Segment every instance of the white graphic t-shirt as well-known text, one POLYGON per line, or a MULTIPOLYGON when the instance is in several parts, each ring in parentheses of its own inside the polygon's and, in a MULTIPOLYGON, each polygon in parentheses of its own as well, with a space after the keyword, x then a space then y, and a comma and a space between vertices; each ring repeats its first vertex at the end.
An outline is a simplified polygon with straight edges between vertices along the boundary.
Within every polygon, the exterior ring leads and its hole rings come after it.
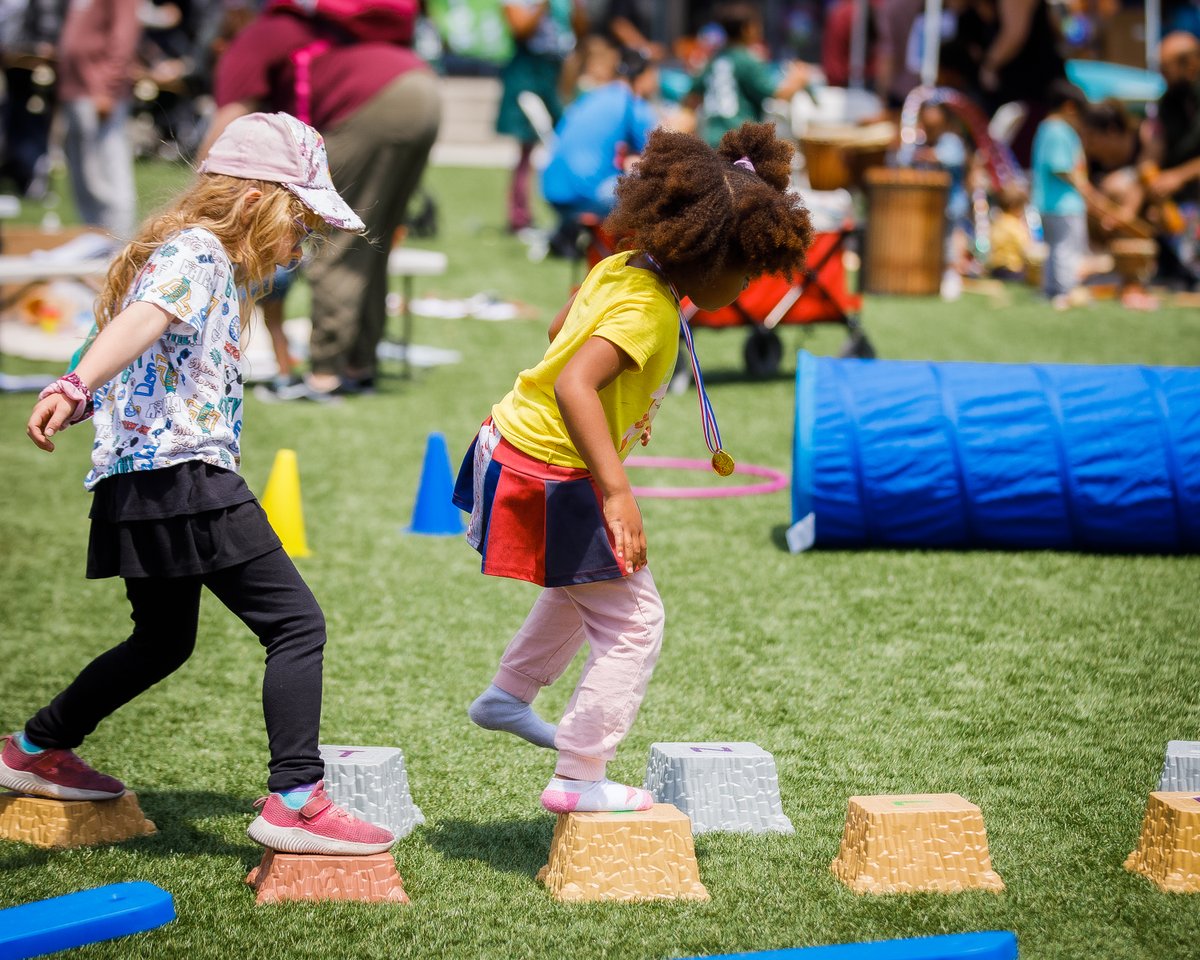
POLYGON ((93 468, 84 480, 88 491, 107 476, 143 470, 159 469, 195 459, 235 471, 239 464, 243 393, 240 366, 240 309, 231 264, 222 245, 212 233, 199 227, 184 230, 165 241, 150 257, 121 308, 139 300, 155 304, 174 316, 160 340, 95 393, 93 468))

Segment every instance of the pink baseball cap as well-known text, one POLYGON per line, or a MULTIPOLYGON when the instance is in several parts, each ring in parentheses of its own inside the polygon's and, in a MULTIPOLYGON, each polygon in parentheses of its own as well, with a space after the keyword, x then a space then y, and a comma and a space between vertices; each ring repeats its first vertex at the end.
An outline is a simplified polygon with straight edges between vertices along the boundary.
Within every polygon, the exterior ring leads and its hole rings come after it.
POLYGON ((233 120, 214 142, 198 171, 278 183, 294 194, 315 213, 332 226, 352 232, 363 232, 364 223, 338 193, 331 179, 326 151, 322 137, 315 129, 286 113, 275 113, 252 113, 233 120))

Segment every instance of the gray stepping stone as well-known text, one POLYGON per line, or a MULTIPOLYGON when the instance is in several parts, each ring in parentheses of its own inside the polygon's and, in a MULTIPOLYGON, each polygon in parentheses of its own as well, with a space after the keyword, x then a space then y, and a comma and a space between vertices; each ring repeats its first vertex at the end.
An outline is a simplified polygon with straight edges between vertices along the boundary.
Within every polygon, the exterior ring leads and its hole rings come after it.
POLYGON ((390 830, 400 839, 426 821, 411 797, 402 751, 395 747, 322 745, 318 748, 325 765, 325 780, 327 792, 333 801, 361 819, 390 830))
POLYGON ((1200 741, 1188 741, 1172 740, 1168 744, 1164 763, 1160 778, 1158 790, 1171 792, 1200 791, 1200 741))
POLYGON ((695 834, 713 831, 753 833, 794 833, 794 828, 782 809, 776 768, 772 755, 755 744, 746 742, 719 742, 715 743, 656 743, 652 745, 644 787, 652 793, 656 801, 674 805, 690 817, 695 834))

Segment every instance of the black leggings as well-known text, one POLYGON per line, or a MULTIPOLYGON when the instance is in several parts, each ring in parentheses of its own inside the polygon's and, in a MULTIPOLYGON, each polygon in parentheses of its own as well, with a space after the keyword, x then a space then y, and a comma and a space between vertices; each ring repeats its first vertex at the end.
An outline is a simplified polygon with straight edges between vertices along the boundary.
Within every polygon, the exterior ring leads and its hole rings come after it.
POLYGON ((247 562, 199 576, 172 578, 129 578, 125 582, 135 628, 127 640, 93 660, 64 691, 26 723, 25 734, 37 747, 75 749, 108 715, 181 667, 195 649, 201 588, 205 586, 253 631, 267 651, 262 696, 270 753, 268 789, 278 791, 322 780, 324 769, 318 750, 325 620, 317 601, 284 551, 280 548, 247 562))

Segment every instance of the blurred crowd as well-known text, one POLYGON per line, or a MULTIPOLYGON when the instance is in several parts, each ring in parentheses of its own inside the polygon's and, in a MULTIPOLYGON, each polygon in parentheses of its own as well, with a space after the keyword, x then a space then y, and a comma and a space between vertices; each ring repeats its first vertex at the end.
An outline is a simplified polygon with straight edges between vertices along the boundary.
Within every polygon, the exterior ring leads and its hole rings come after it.
POLYGON ((509 195, 508 226, 518 233, 530 224, 529 189, 532 151, 539 140, 550 149, 541 189, 561 218, 549 249, 571 256, 578 231, 611 208, 615 183, 657 123, 694 131, 712 144, 743 121, 775 116, 803 138, 797 110, 830 121, 830 93, 852 85, 868 102, 832 118, 865 126, 893 122, 889 162, 948 173, 945 260, 952 273, 1008 279, 1035 278, 1059 307, 1068 304, 1090 272, 1112 272, 1113 256, 1089 256, 1115 242, 1119 267, 1138 263, 1118 280, 1154 280, 1177 288, 1194 289, 1200 167, 1200 6, 1185 1, 1164 5, 1159 37, 1144 37, 1152 27, 1141 4, 1123 6, 1115 0, 944 0, 936 23, 926 23, 925 0, 832 0, 827 4, 724 2, 708 5, 691 22, 694 31, 667 46, 653 39, 651 9, 616 3, 608 20, 590 21, 585 2, 539 3, 505 3, 517 50, 500 73, 505 87, 497 128, 522 144, 509 195), (936 57, 926 57, 929 38, 937 38, 936 57))
MULTIPOLYGON (((60 144, 82 219, 121 238, 134 228, 133 158, 142 154, 199 161, 217 133, 242 113, 260 109, 291 111, 326 134, 335 182, 366 219, 374 240, 398 238, 442 119, 436 73, 494 74, 503 86, 495 128, 519 144, 507 197, 506 227, 518 234, 533 226, 532 194, 539 189, 558 217, 547 231, 551 252, 574 257, 579 232, 600 221, 612 205, 615 185, 658 124, 694 131, 711 143, 744 121, 773 116, 797 129, 788 113, 828 103, 828 92, 851 86, 872 104, 844 121, 904 121, 908 128, 890 144, 892 163, 947 171, 946 258, 958 272, 1020 278, 1033 268, 1029 252, 1045 242, 1038 266, 1046 293, 1060 302, 1081 282, 1089 243, 1125 237, 1154 244, 1161 281, 1192 288, 1200 167, 1200 6, 1193 0, 1165 1, 1160 38, 1130 42, 1145 17, 1142 6, 1107 0, 943 0, 937 22, 927 24, 925 0, 423 0, 0 0, 0 51, 4 71, 0 190, 38 199, 47 189, 52 144, 60 144), (1068 83, 1068 62, 1107 59, 1145 66, 1147 48, 1156 70, 1132 70, 1129 90, 1111 84, 1106 97, 1068 83), (982 135, 962 104, 981 115, 1019 174, 1003 180, 984 170, 982 135), (955 95, 927 98, 914 120, 899 113, 914 91, 933 87, 955 95), (935 81, 929 80, 928 39, 938 42, 935 81), (539 178, 533 160, 539 145, 549 153, 539 178)), ((384 319, 387 243, 342 240, 306 266, 314 285, 312 370, 300 393, 350 392, 370 387, 384 319)), ((293 367, 278 329, 289 277, 280 275, 268 309, 285 378, 293 367)))

